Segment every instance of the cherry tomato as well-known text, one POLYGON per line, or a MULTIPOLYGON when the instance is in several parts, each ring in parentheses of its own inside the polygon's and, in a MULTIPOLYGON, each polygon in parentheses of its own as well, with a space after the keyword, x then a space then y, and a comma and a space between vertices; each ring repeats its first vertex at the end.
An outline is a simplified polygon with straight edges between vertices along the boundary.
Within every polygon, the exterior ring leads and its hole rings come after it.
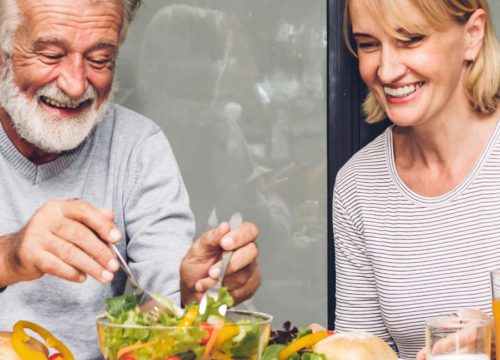
POLYGON ((134 356, 132 354, 128 353, 120 357, 120 360, 136 360, 134 356))
POLYGON ((176 355, 172 355, 167 357, 163 360, 180 360, 182 359, 178 356, 176 355))
POLYGON ((212 333, 213 329, 213 325, 212 325, 207 322, 199 322, 195 324, 199 326, 204 330, 207 332, 207 336, 201 339, 201 342, 204 346, 207 343, 209 338, 212 333))
POLYGON ((52 355, 47 359, 50 360, 64 360, 64 359, 60 353, 56 353, 52 355))

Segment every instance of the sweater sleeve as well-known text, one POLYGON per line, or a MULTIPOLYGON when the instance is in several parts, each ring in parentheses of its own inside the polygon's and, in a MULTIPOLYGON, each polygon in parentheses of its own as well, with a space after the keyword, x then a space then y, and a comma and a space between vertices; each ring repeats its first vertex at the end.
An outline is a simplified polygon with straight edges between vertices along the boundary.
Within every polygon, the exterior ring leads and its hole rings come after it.
POLYGON ((134 153, 131 157, 130 176, 128 196, 125 202, 124 218, 126 226, 127 252, 128 261, 133 271, 137 274, 138 280, 142 287, 168 296, 175 301, 180 302, 179 283, 179 268, 182 258, 191 246, 194 232, 194 221, 189 205, 189 199, 170 145, 160 130, 148 137, 134 153))
POLYGON ((396 347, 384 323, 379 303, 377 291, 377 284, 373 268, 365 246, 364 236, 360 225, 352 219, 341 200, 339 193, 335 190, 333 202, 333 216, 335 251, 336 281, 336 312, 335 329, 340 332, 358 330, 367 331, 380 337, 390 345, 396 347))

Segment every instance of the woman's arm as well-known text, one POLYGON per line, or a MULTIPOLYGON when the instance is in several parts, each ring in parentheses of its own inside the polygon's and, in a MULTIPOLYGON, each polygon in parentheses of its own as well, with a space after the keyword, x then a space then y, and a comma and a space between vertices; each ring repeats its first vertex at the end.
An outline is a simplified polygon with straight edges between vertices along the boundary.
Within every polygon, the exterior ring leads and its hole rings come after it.
POLYGON ((395 345, 385 325, 382 316, 377 293, 376 281, 370 261, 367 255, 364 237, 361 226, 355 223, 344 206, 339 192, 335 191, 333 202, 333 218, 335 249, 336 279, 336 313, 335 330, 340 331, 365 330, 380 337, 395 349, 395 345))

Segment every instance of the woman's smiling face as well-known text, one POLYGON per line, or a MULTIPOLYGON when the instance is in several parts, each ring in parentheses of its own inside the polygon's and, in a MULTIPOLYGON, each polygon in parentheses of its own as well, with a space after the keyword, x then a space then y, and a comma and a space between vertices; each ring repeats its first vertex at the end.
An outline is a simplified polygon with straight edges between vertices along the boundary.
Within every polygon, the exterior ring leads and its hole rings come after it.
POLYGON ((353 35, 356 41, 360 72, 363 79, 373 93, 392 122, 401 126, 416 126, 437 118, 443 119, 468 105, 464 84, 468 57, 470 52, 466 45, 466 32, 465 27, 450 21, 444 30, 433 30, 429 22, 417 8, 408 0, 398 0, 399 10, 410 18, 415 28, 426 29, 427 35, 406 32, 395 20, 388 18, 384 20, 395 33, 401 34, 406 40, 400 39, 389 33, 379 19, 363 0, 351 0, 349 7, 353 35))

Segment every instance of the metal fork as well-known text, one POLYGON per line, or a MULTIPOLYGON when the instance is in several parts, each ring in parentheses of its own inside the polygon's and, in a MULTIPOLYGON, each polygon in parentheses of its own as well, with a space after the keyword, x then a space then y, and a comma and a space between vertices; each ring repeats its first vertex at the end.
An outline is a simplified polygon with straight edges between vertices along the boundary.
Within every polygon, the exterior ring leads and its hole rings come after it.
POLYGON ((119 260, 120 266, 127 276, 134 291, 139 309, 144 313, 148 314, 153 322, 156 322, 162 312, 170 316, 178 317, 181 311, 175 308, 175 303, 171 307, 164 303, 161 298, 160 298, 153 293, 146 290, 140 287, 135 276, 115 245, 111 244, 110 246, 119 260))
MULTIPOLYGON (((207 289, 202 298, 200 302, 199 308, 200 315, 205 313, 208 301, 207 297, 209 296, 216 299, 218 295, 219 290, 222 286, 222 283, 224 279, 233 251, 223 251, 221 261, 220 273, 217 281, 215 285, 207 289)), ((242 223, 242 216, 239 212, 235 212, 231 217, 229 221, 230 225, 230 230, 233 231, 237 229, 242 223)), ((218 310, 221 315, 224 316, 227 310, 227 305, 221 305, 218 310)))

